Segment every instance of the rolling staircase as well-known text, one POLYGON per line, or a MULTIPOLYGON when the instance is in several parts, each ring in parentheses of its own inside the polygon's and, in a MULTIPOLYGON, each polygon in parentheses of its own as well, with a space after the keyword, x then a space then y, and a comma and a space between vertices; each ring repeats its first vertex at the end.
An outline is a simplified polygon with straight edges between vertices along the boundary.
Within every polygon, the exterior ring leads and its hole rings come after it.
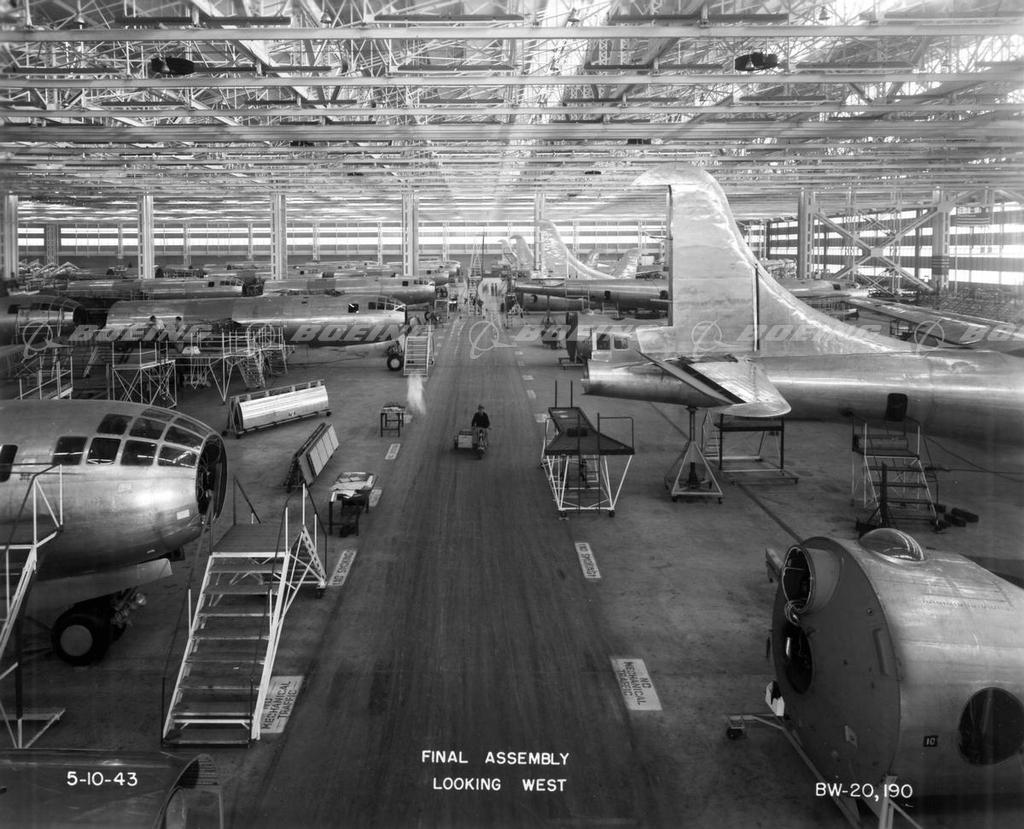
POLYGON ((851 489, 855 503, 872 511, 867 522, 873 526, 897 526, 908 521, 925 521, 936 525, 938 517, 933 494, 934 479, 929 477, 920 459, 920 427, 906 421, 886 421, 874 424, 864 421, 854 427, 851 489))
POLYGON ((262 714, 286 615, 302 586, 313 585, 321 596, 327 585, 324 564, 316 543, 317 521, 303 486, 300 522, 290 524, 288 507, 278 528, 259 523, 233 524, 211 551, 191 622, 185 649, 163 727, 163 743, 170 745, 245 745, 260 738, 262 714), (312 518, 312 527, 307 526, 307 512, 312 518))
MULTIPOLYGON (((35 473, 32 477, 17 516, 5 541, 0 569, 0 681, 14 675, 19 686, 20 663, 16 651, 14 657, 9 657, 8 650, 26 596, 36 573, 40 548, 58 535, 63 525, 63 484, 60 467, 50 467, 35 473), (41 486, 42 476, 47 474, 57 477, 57 494, 48 496, 41 486)), ((28 748, 54 723, 63 715, 64 709, 25 710, 18 693, 13 716, 6 710, 0 696, 0 714, 14 748, 28 748), (27 735, 25 729, 27 723, 36 723, 33 735, 27 735)))
POLYGON ((428 327, 426 334, 410 334, 406 336, 404 349, 403 372, 405 376, 416 375, 426 377, 429 372, 429 368, 433 361, 433 334, 432 327, 428 327))

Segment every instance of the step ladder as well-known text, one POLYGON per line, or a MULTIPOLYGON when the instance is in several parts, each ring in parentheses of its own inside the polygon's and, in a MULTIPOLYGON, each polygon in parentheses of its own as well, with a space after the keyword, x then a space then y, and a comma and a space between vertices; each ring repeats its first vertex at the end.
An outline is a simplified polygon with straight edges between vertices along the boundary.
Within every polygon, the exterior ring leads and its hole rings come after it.
POLYGON ((481 280, 483 271, 482 252, 483 244, 478 247, 475 243, 472 249, 469 270, 469 278, 477 283, 481 280))
POLYGON ((429 368, 433 361, 433 335, 432 328, 428 328, 427 334, 406 335, 404 350, 403 370, 404 376, 417 375, 425 377, 429 374, 429 368))
POLYGON ((278 346, 270 347, 265 351, 265 372, 272 376, 281 376, 287 373, 287 358, 284 344, 283 343, 278 346))
POLYGON ((896 526, 902 522, 922 520, 936 525, 938 518, 933 492, 933 485, 920 459, 920 427, 912 423, 887 421, 880 424, 864 422, 854 428, 851 486, 854 503, 871 510, 869 521, 878 526, 896 526))
MULTIPOLYGON (((16 518, 4 542, 0 569, 0 681, 20 673, 21 665, 17 657, 8 658, 8 649, 25 600, 36 573, 40 549, 59 534, 63 526, 63 481, 60 467, 50 466, 33 474, 16 518), (56 493, 47 494, 42 485, 44 475, 57 478, 56 493)), ((24 709, 21 705, 20 694, 16 694, 16 710, 12 714, 7 711, 0 696, 0 713, 13 747, 17 749, 28 748, 63 715, 65 709, 24 709), (26 734, 27 723, 35 723, 33 735, 26 734)))
POLYGON ((191 622, 188 638, 163 727, 163 743, 171 745, 247 745, 261 736, 261 719, 286 614, 303 586, 313 585, 321 596, 326 587, 326 571, 316 543, 316 519, 307 527, 307 493, 303 486, 301 522, 290 524, 288 507, 278 528, 260 524, 233 524, 211 551, 191 622))
POLYGON ((244 384, 247 389, 263 389, 266 385, 263 356, 261 352, 251 352, 238 359, 237 364, 244 384))

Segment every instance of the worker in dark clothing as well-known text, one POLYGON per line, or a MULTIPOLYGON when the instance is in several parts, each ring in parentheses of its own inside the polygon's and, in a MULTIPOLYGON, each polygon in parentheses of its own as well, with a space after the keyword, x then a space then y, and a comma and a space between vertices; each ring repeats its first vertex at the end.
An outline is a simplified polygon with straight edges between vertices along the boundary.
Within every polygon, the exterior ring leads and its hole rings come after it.
POLYGON ((489 417, 485 411, 485 407, 481 404, 472 419, 471 426, 476 429, 477 427, 486 429, 490 427, 489 417))
POLYGON ((490 425, 489 418, 485 410, 483 405, 479 405, 477 411, 472 418, 471 425, 473 432, 473 447, 477 454, 478 459, 482 457, 488 445, 488 433, 490 425))

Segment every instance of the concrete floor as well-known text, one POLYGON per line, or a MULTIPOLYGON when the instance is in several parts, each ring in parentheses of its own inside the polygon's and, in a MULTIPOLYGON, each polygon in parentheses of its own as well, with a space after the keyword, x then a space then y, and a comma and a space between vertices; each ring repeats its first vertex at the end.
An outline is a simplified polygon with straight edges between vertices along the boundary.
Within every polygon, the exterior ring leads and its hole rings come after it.
MULTIPOLYGON (((686 439, 685 411, 672 407, 581 396, 579 368, 559 369, 556 352, 541 345, 533 319, 511 329, 487 327, 477 316, 451 319, 438 333, 436 363, 425 386, 425 414, 414 413, 400 436, 378 435, 380 407, 407 400, 407 379, 385 370, 382 357, 333 350, 295 352, 285 382, 325 379, 340 447, 310 492, 324 516, 330 484, 342 470, 373 470, 383 495, 353 536, 328 539, 327 572, 347 549, 357 553, 346 582, 317 600, 312 591, 299 597, 288 617, 274 674, 303 676, 303 685, 286 730, 243 749, 211 749, 222 779, 228 825, 239 827, 453 827, 616 826, 819 827, 848 825, 829 799, 815 796, 813 776, 781 734, 753 727, 738 741, 724 736, 729 713, 767 713, 763 694, 774 673, 765 649, 775 585, 766 576, 765 550, 820 533, 855 539, 849 427, 842 424, 787 424, 786 467, 800 476, 798 485, 725 484, 723 501, 671 502, 662 477, 686 439), (543 429, 536 418, 557 402, 566 406, 574 382, 574 402, 592 417, 632 417, 636 451, 613 518, 600 511, 559 517, 540 463, 543 429), (663 709, 627 711, 612 671, 611 657, 644 659, 663 709), (482 461, 452 447, 453 433, 468 422, 479 401, 492 417, 491 449, 482 461), (498 765, 485 763, 489 751, 568 755, 559 765, 498 765), (455 778, 500 780, 497 791, 445 791, 455 778), (590 544, 601 580, 584 579, 574 544, 590 544), (544 791, 524 791, 523 779, 551 780, 544 791), (423 761, 428 750, 453 753, 423 761)), ((162 692, 173 677, 181 647, 186 585, 202 577, 202 557, 194 552, 171 579, 149 586, 149 603, 101 665, 72 669, 48 653, 41 627, 25 684, 31 705, 66 707, 63 721, 39 740, 42 747, 160 748, 162 692)), ((1024 565, 1021 457, 984 457, 967 446, 933 442, 932 464, 942 466, 940 500, 980 514, 979 523, 938 533, 913 527, 925 547, 982 556, 1011 571, 1024 565)), ((283 510, 288 459, 318 422, 307 420, 226 441, 232 470, 266 521, 283 510)), ((928 827, 1021 826, 1024 803, 922 806, 919 819, 928 827)), ((213 389, 181 394, 179 408, 220 428, 227 413, 213 389)))

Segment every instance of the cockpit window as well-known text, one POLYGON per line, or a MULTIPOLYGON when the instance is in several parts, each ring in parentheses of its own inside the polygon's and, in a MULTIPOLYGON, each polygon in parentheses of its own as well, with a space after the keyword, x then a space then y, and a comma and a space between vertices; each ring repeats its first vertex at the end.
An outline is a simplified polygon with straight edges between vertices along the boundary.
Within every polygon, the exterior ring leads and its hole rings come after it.
POLYGON ((17 450, 17 445, 10 444, 0 445, 0 483, 9 480, 17 450))
POLYGON ((155 439, 159 439, 165 428, 165 423, 145 416, 141 416, 135 420, 130 431, 131 436, 155 439))
POLYGON ((122 465, 141 466, 147 466, 152 465, 156 453, 157 445, 148 441, 132 440, 125 441, 125 448, 121 458, 122 465))
POLYGON ((191 431, 181 427, 180 422, 176 422, 169 427, 165 438, 167 441, 198 449, 202 446, 203 438, 191 431))
POLYGON ((52 458, 52 463, 58 465, 76 465, 81 462, 87 440, 85 437, 71 436, 65 436, 58 439, 52 458))
POLYGON ((607 334, 598 334, 596 337, 595 348, 599 350, 610 350, 611 346, 611 337, 607 334))
POLYGON ((116 414, 107 414, 102 420, 97 430, 101 434, 122 435, 126 430, 131 417, 116 414))
POLYGON ((174 466, 196 468, 198 461, 198 453, 170 446, 165 446, 160 449, 158 463, 161 466, 174 466))
POLYGON ((87 458, 87 463, 94 464, 109 464, 114 463, 120 444, 120 440, 111 438, 94 437, 92 441, 89 450, 87 458))

